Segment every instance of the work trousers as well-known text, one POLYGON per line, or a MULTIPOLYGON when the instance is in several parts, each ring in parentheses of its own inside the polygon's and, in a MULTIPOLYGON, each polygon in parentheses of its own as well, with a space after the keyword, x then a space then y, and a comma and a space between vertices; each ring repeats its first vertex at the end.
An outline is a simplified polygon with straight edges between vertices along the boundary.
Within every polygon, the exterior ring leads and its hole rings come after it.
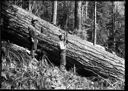
POLYGON ((61 50, 61 55, 60 53, 61 58, 60 63, 61 66, 66 66, 66 50, 61 50))
POLYGON ((37 49, 38 40, 36 39, 34 39, 34 44, 32 41, 31 53, 33 59, 34 57, 35 52, 37 49))

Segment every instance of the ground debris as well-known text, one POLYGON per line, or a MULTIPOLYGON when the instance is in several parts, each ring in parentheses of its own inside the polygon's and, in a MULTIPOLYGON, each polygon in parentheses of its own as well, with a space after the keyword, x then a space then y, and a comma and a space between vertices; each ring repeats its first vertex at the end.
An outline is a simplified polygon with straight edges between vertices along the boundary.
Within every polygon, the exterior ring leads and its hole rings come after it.
MULTIPOLYGON (((9 63, 7 60, 7 57, 3 57, 6 55, 2 55, 2 77, 4 78, 2 82, 2 89, 123 89, 124 84, 122 83, 119 84, 119 82, 113 86, 109 86, 105 87, 103 84, 105 83, 96 82, 93 82, 90 80, 84 77, 78 76, 80 75, 75 75, 73 72, 69 71, 62 72, 57 66, 52 66, 45 61, 47 61, 46 59, 38 60, 36 58, 32 59, 28 53, 27 55, 27 51, 23 50, 21 49, 23 48, 16 48, 11 46, 13 45, 10 45, 9 48, 9 56, 8 56, 10 59, 9 63)), ((1 47, 5 47, 5 48, 7 47, 3 46, 1 47)), ((17 47, 19 47, 18 45, 17 47)))

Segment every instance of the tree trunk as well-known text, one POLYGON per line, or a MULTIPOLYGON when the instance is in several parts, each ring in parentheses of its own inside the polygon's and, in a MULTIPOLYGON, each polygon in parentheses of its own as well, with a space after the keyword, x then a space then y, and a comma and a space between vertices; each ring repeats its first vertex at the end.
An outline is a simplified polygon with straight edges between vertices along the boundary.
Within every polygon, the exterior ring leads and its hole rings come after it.
MULTIPOLYGON (((14 42, 19 45, 24 47, 29 48, 30 44, 28 37, 29 37, 28 32, 28 27, 29 27, 38 34, 35 36, 39 39, 38 48, 42 48, 50 53, 48 54, 51 55, 53 59, 57 61, 60 59, 58 55, 59 55, 59 45, 58 47, 59 37, 57 37, 61 34, 60 31, 63 33, 64 33, 64 31, 57 27, 42 19, 14 5, 10 8, 5 7, 5 6, 6 5, 2 6, 2 15, 6 21, 5 21, 2 32, 2 39, 8 39, 13 42, 14 42), (30 22, 33 17, 37 19, 38 20, 37 24, 38 28, 36 30, 34 29, 33 28, 30 22), (41 34, 40 29, 40 28, 44 29, 42 30, 43 32, 41 34)), ((67 61, 71 63, 76 65, 76 68, 79 68, 88 69, 97 74, 103 77, 118 79, 124 81, 125 73, 124 74, 125 69, 124 64, 124 59, 121 58, 106 51, 99 47, 93 46, 93 43, 91 43, 85 40, 80 39, 80 38, 75 35, 68 34, 68 39, 69 43, 67 45, 67 61)))
POLYGON ((54 5, 53 16, 53 24, 55 24, 56 26, 57 18, 57 1, 54 1, 54 5))
POLYGON ((95 18, 94 23, 94 36, 93 40, 94 40, 93 44, 96 45, 97 37, 97 28, 96 21, 97 23, 96 19, 97 21, 96 15, 97 17, 96 13, 97 9, 96 11, 96 4, 97 2, 95 0, 95 13, 94 18, 95 16, 94 20, 95 18))
POLYGON ((81 9, 82 1, 75 1, 75 25, 74 23, 75 27, 75 31, 76 29, 79 34, 81 31, 81 9))
POLYGON ((29 5, 29 12, 33 13, 32 12, 32 1, 31 0, 27 1, 29 2, 28 5, 29 3, 28 7, 29 5))
POLYGON ((112 17, 113 23, 113 35, 112 33, 113 37, 113 51, 115 51, 115 8, 114 1, 112 2, 113 8, 113 13, 112 17))
POLYGON ((86 1, 86 15, 85 16, 87 20, 88 17, 88 3, 90 2, 86 1))

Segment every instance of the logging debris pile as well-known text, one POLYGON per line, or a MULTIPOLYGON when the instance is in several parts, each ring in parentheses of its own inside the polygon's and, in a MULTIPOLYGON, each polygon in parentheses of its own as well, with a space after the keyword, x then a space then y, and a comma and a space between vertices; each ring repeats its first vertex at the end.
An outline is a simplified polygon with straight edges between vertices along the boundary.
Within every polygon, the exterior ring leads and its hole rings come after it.
MULTIPOLYGON (((2 40, 2 48, 1 46, 2 54, 2 89, 123 89, 124 87, 124 83, 116 82, 114 83, 116 84, 109 84, 104 80, 102 79, 98 81, 93 82, 87 78, 79 76, 79 75, 73 73, 71 70, 69 71, 62 72, 58 67, 54 66, 54 64, 49 64, 48 60, 44 59, 40 60, 34 59, 32 59, 29 53, 21 47, 11 43, 5 41, 3 42, 2 40), (8 56, 6 57, 5 55, 8 51, 8 56)), ((94 78, 89 78, 92 79, 94 78)))

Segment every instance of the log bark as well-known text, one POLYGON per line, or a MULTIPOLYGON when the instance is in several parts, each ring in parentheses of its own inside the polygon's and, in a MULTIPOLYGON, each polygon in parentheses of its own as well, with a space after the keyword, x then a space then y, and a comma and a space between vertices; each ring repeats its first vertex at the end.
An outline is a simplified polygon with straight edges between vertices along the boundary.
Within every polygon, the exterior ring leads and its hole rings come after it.
MULTIPOLYGON (((38 20, 37 24, 36 25, 37 29, 35 30, 34 28, 34 30, 37 34, 36 38, 37 37, 39 41, 39 45, 38 46, 48 51, 53 52, 49 55, 51 55, 56 59, 58 58, 59 60, 59 49, 58 45, 59 39, 58 35, 65 32, 56 26, 36 16, 31 13, 24 10, 25 9, 20 8, 17 6, 13 5, 9 7, 5 6, 7 5, 2 5, 2 15, 4 18, 4 23, 2 31, 2 38, 8 38, 13 41, 18 42, 20 46, 29 47, 29 43, 30 45, 28 38, 29 37, 28 32, 28 27, 33 28, 31 24, 31 19, 33 18, 38 20), (40 30, 42 27, 43 31, 41 34, 40 30), (5 36, 8 34, 10 36, 5 36)), ((101 48, 94 46, 93 47, 93 43, 83 40, 75 35, 68 34, 68 39, 69 43, 67 45, 67 59, 68 59, 70 63, 76 62, 82 65, 83 66, 76 64, 76 69, 77 67, 81 67, 84 69, 88 69, 97 74, 103 77, 106 76, 107 78, 111 78, 111 77, 118 80, 124 81, 125 73, 124 74, 125 68, 125 61, 124 59, 110 53, 106 51, 101 48)))

